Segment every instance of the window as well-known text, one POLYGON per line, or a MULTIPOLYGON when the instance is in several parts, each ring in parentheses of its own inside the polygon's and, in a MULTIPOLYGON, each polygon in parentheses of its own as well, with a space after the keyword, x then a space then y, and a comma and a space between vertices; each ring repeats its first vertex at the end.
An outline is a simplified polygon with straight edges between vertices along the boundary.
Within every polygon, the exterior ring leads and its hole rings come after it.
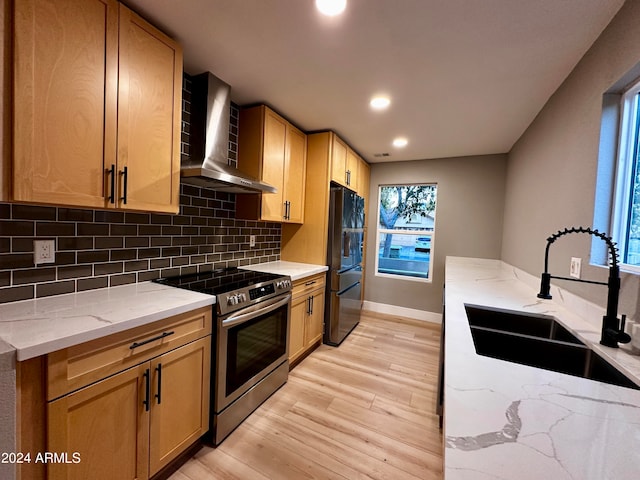
POLYGON ((422 281, 430 281, 432 274, 432 259, 434 240, 437 185, 433 184, 424 184, 420 185, 396 185, 379 187, 379 194, 377 240, 378 249, 375 271, 377 276, 389 276, 422 281))
POLYGON ((620 256, 620 262, 626 269, 640 271, 640 165, 639 144, 640 136, 639 131, 640 123, 639 106, 640 82, 638 82, 621 95, 621 102, 619 108, 619 142, 617 150, 618 155, 615 182, 615 191, 611 224, 612 237, 618 245, 620 256))

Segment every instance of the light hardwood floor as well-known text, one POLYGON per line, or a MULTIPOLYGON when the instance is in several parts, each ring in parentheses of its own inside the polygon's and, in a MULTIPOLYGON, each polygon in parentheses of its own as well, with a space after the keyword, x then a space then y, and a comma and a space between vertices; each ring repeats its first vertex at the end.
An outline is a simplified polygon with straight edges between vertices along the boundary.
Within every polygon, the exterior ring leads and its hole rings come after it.
POLYGON ((236 479, 240 480, 371 479, 409 480, 442 478, 442 440, 435 409, 440 326, 433 324, 377 315, 363 315, 361 322, 339 348, 322 345, 290 372, 288 382, 251 415, 216 449, 205 447, 177 471, 169 480, 236 479))

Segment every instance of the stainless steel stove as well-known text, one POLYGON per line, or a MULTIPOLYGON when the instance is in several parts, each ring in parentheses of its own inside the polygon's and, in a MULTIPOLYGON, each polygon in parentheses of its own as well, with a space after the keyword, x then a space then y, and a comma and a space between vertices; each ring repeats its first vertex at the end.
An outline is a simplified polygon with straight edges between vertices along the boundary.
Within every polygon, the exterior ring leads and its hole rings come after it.
POLYGON ((289 367, 288 360, 288 347, 291 294, 291 277, 232 268, 203 273, 158 279, 158 283, 200 292, 215 296, 215 331, 213 337, 211 409, 210 422, 210 438, 216 446, 268 397, 287 381, 289 367))

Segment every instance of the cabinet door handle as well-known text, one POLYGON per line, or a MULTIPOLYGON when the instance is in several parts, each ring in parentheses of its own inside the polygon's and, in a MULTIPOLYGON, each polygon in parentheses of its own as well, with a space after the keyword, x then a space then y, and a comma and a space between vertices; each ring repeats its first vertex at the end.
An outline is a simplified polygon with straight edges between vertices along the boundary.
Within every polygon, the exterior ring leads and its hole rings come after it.
POLYGON ((115 164, 112 164, 110 169, 107 170, 107 174, 110 175, 110 189, 109 202, 112 204, 116 203, 115 202, 115 164))
POLYGON ((162 365, 163 364, 159 363, 155 370, 157 371, 158 387, 157 392, 158 393, 154 395, 157 400, 157 404, 161 404, 161 398, 162 378, 162 365))
POLYGON ((127 196, 128 176, 128 168, 126 165, 123 170, 123 171, 120 172, 123 177, 123 195, 121 199, 126 206, 127 202, 127 196))
POLYGON ((310 295, 307 299, 307 314, 310 315, 311 315, 312 311, 312 298, 310 295))
POLYGON ((311 305, 311 309, 310 314, 313 314, 314 306, 314 298, 312 295, 310 298, 311 305))
POLYGON ((350 184, 351 176, 351 172, 352 171, 348 170, 346 172, 346 181, 348 187, 350 184))
POLYGON ((284 204, 285 209, 284 218, 285 220, 289 220, 290 218, 290 203, 289 201, 285 201, 284 204))
POLYGON ((145 378, 145 400, 143 400, 143 404, 145 405, 145 411, 149 411, 150 405, 150 369, 149 371, 148 367, 143 375, 145 378))
POLYGON ((155 337, 139 342, 135 342, 128 347, 133 350, 134 349, 152 342, 163 339, 168 336, 172 335, 176 332, 173 331, 169 331, 171 332, 164 332, 161 334, 155 337))

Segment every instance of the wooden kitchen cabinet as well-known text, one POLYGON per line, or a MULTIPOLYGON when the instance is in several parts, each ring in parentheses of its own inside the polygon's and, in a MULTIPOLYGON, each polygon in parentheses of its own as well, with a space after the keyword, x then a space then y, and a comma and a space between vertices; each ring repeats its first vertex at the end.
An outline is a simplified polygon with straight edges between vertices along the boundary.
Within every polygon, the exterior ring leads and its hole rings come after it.
POLYGON ((48 466, 48 480, 64 479, 73 480, 118 478, 124 480, 145 479, 149 477, 148 445, 149 417, 142 402, 145 400, 145 383, 143 376, 149 374, 147 362, 54 401, 48 404, 48 432, 47 451, 65 452, 73 459, 77 454, 78 463, 53 463, 48 466))
POLYGON ((299 224, 304 222, 305 176, 307 149, 306 135, 268 107, 263 105, 241 110, 240 117, 238 155, 238 168, 245 173, 261 180, 277 188, 277 193, 251 194, 241 194, 237 196, 236 217, 299 224))
POLYGON ((336 135, 331 132, 331 153, 330 157, 331 173, 331 180, 347 187, 346 177, 347 165, 347 156, 348 146, 336 135))
POLYGON ((305 356, 321 343, 323 332, 325 295, 325 274, 323 273, 294 282, 292 293, 291 318, 289 348, 289 360, 290 366, 294 366, 305 356))
POLYGON ((147 479, 157 473, 202 436, 209 428, 210 365, 211 359, 211 307, 206 307, 152 324, 52 353, 47 356, 47 399, 47 451, 67 452, 71 462, 76 451, 80 462, 67 464, 49 463, 47 474, 49 479, 147 479), (96 371, 104 378, 94 381, 96 371), (120 362, 114 361, 119 354, 120 362))
POLYGON ((368 237, 368 228, 366 222, 368 216, 370 179, 370 165, 361 158, 358 168, 358 175, 357 194, 364 199, 365 217, 365 223, 363 235, 362 267, 361 292, 361 302, 364 302, 365 294, 365 288, 367 264, 366 248, 368 237))
POLYGON ((98 208, 117 208, 177 213, 178 209, 180 118, 181 113, 182 53, 180 46, 115 0, 21 0, 14 3, 13 109, 13 153, 10 199, 14 201, 98 208))
POLYGON ((180 147, 182 100, 182 51, 179 44, 152 26, 121 3, 120 8, 119 45, 118 118, 117 160, 116 165, 118 173, 115 204, 120 208, 147 211, 177 213, 179 209, 180 147))
MULTIPOLYGON (((281 259, 288 261, 327 265, 327 245, 330 191, 330 182, 334 180, 332 171, 335 164, 334 159, 344 157, 346 163, 348 147, 334 132, 322 132, 307 135, 306 196, 313 201, 307 202, 305 206, 305 221, 303 225, 282 225, 282 236, 281 259)), ((369 174, 368 164, 358 157, 362 163, 358 165, 357 188, 357 193, 365 198, 365 213, 368 208, 369 174)))
POLYGON ((357 191, 358 185, 358 181, 359 165, 361 160, 359 156, 352 150, 348 147, 347 154, 347 163, 345 175, 346 181, 346 186, 352 190, 357 191))
POLYGON ((362 159, 359 159, 358 169, 357 184, 356 193, 361 197, 365 199, 365 208, 368 204, 369 193, 370 179, 370 167, 368 163, 362 159))
POLYGON ((331 141, 332 145, 331 152, 331 180, 356 192, 358 188, 358 181, 359 165, 362 160, 350 147, 335 134, 331 132, 331 141))
POLYGON ((152 395, 152 404, 150 410, 149 433, 149 465, 150 475, 154 475, 202 436, 209 428, 209 385, 211 357, 211 337, 205 337, 161 356, 151 361, 152 384, 160 387, 152 395))

